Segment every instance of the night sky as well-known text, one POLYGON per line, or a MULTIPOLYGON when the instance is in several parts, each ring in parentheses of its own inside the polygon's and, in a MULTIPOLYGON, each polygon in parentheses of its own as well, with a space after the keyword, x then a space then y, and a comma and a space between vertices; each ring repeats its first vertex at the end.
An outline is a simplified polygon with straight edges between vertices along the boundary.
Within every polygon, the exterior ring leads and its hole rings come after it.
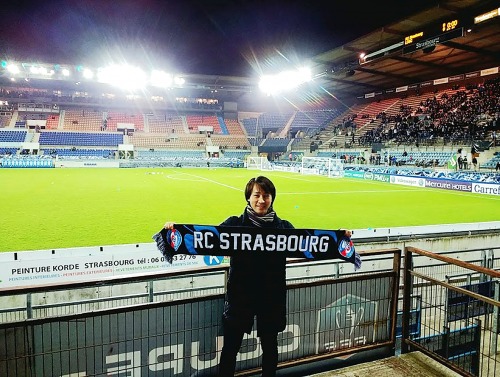
POLYGON ((50 63, 85 64, 97 67, 110 62, 117 63, 126 62, 146 68, 158 68, 191 74, 249 76, 259 72, 265 72, 287 63, 293 64, 341 45, 438 2, 421 0, 412 2, 398 0, 362 2, 356 1, 305 1, 185 0, 176 1, 144 0, 99 0, 13 1, 7 0, 0 5, 0 56, 4 59, 43 61, 50 63))

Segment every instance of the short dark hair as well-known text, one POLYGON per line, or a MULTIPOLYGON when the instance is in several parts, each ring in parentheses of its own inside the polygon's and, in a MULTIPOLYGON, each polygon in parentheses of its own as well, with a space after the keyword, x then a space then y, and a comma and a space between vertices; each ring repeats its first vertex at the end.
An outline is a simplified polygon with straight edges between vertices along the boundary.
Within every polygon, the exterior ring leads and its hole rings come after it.
POLYGON ((254 185, 256 184, 266 193, 271 194, 272 198, 272 203, 273 203, 276 197, 276 189, 272 181, 266 177, 262 176, 257 176, 259 177, 250 179, 246 186, 245 191, 245 199, 248 201, 252 193, 254 185))

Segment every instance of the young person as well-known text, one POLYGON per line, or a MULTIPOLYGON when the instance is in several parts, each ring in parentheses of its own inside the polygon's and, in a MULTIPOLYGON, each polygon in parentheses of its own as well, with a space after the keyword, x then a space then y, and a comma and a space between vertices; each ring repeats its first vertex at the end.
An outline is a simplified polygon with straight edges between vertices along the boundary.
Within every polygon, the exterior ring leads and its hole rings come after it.
MULTIPOLYGON (((278 334, 284 330, 286 325, 286 253, 273 253, 257 255, 252 253, 241 253, 231 257, 229 274, 223 316, 223 334, 224 338, 219 367, 219 377, 234 376, 237 355, 241 346, 244 334, 251 332, 255 316, 257 321, 257 334, 260 340, 263 353, 262 360, 262 377, 275 376, 278 362, 278 334)), ((271 180, 263 176, 251 179, 246 185, 244 194, 247 204, 241 216, 231 216, 223 222, 220 226, 256 227, 280 229, 294 229, 293 225, 289 221, 279 218, 273 208, 273 204, 276 198, 276 188, 271 180)), ((173 229, 175 223, 167 222, 163 228, 167 229, 173 229)), ((352 232, 346 229, 345 235, 351 238, 352 232)))

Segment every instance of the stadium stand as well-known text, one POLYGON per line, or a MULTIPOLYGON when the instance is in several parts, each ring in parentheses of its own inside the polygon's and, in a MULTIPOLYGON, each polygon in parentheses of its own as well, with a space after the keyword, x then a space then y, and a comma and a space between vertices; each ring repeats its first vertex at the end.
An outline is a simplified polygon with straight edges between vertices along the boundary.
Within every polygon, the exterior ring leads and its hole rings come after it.
POLYGON ((225 119, 223 120, 228 132, 228 134, 237 136, 240 135, 245 136, 245 133, 242 127, 242 126, 237 120, 233 119, 225 119))
POLYGON ((41 100, 45 94, 48 102, 54 99, 47 91, 28 90, 17 92, 12 88, 2 91, 14 97, 22 96, 18 112, 14 104, 3 114, 2 131, 22 130, 23 134, 15 134, 19 139, 4 139, 0 147, 10 154, 39 154, 55 156, 54 149, 60 158, 116 158, 119 144, 127 145, 135 151, 125 155, 132 159, 139 156, 161 160, 173 155, 183 155, 183 151, 200 151, 201 158, 236 158, 243 162, 248 155, 268 154, 269 159, 287 161, 290 151, 295 162, 298 156, 340 157, 346 164, 367 165, 393 165, 427 169, 448 169, 448 163, 460 150, 468 162, 463 169, 492 170, 496 167, 497 156, 493 154, 498 143, 497 139, 500 89, 498 77, 433 88, 426 92, 409 92, 372 100, 367 99, 356 101, 351 105, 289 112, 243 112, 226 117, 220 106, 214 108, 194 106, 180 106, 174 110, 153 108, 146 104, 133 111, 109 103, 109 99, 86 97, 60 97, 72 102, 57 106, 32 103, 31 97, 41 100), (29 150, 20 150, 22 142, 41 144, 38 152, 33 145, 29 150), (472 166, 471 145, 477 150, 478 165, 472 166), (31 122, 42 122, 40 127, 34 127, 31 122))
POLYGON ((59 145, 72 146, 112 146, 117 147, 118 145, 123 143, 123 135, 118 133, 94 133, 58 131, 41 131, 39 141, 40 145, 53 146, 59 145))
POLYGON ((203 127, 207 127, 211 128, 213 133, 218 134, 222 134, 221 123, 220 125, 219 119, 216 115, 196 114, 186 116, 187 125, 190 133, 199 133, 203 127))
MULTIPOLYGON (((18 142, 26 141, 29 120, 45 120, 45 128, 39 131, 40 153, 46 153, 52 147, 59 147, 58 156, 87 158, 93 156, 102 158, 115 156, 107 149, 96 151, 73 151, 71 147, 112 147, 116 149, 119 143, 132 144, 137 151, 152 150, 199 150, 204 152, 208 146, 219 147, 225 156, 239 156, 243 158, 257 148, 276 154, 274 158, 287 159, 288 151, 293 151, 294 157, 300 155, 335 156, 342 157, 346 163, 359 163, 361 155, 367 165, 374 162, 421 167, 436 167, 445 168, 454 151, 460 146, 467 150, 472 142, 487 147, 496 143, 494 127, 498 114, 499 79, 493 78, 481 84, 463 85, 423 94, 408 95, 357 104, 342 112, 337 109, 323 109, 281 114, 275 113, 246 114, 239 120, 225 118, 214 113, 207 114, 183 112, 126 112, 111 110, 103 106, 91 109, 74 107, 62 107, 59 114, 40 114, 23 112, 17 115, 15 129, 24 129, 23 134, 15 134, 18 142), (388 151, 378 160, 361 153, 375 143, 381 143, 388 151), (133 124, 133 131, 123 135, 124 130, 114 133, 118 128, 118 124, 133 124), (423 146, 434 146, 434 151, 422 150, 423 146), (472 130, 468 125, 472 123, 476 125, 472 130), (280 137, 284 134, 292 138, 280 137), (261 138, 254 135, 267 136, 261 138)), ((488 160, 480 160, 479 169, 492 169, 496 167, 497 158, 489 155, 488 160)), ((4 125, 3 130, 11 130, 10 123, 8 128, 4 125)), ((29 140, 38 140, 30 136, 29 140)))
MULTIPOLYGON (((133 113, 124 112, 110 111, 104 114, 107 121, 107 126, 106 130, 111 131, 116 131, 122 128, 127 126, 124 125, 133 125, 135 131, 144 131, 144 118, 143 114, 139 113, 133 113)), ((101 119, 101 126, 103 122, 103 119, 101 119)))
POLYGON ((25 141, 27 135, 27 131, 19 130, 1 130, 0 133, 0 142, 21 142, 25 141))
POLYGON ((147 114, 145 117, 146 122, 149 133, 153 134, 158 133, 167 135, 168 134, 179 134, 188 133, 187 128, 185 117, 181 116, 177 114, 167 112, 167 113, 159 115, 160 114, 147 114))
POLYGON ((259 128, 262 130, 262 136, 268 136, 274 134, 278 135, 282 129, 284 129, 287 124, 291 121, 292 113, 287 114, 269 113, 264 113, 259 116, 257 123, 259 128))
POLYGON ((262 133, 258 133, 258 119, 256 118, 246 118, 241 120, 246 133, 249 137, 256 137, 262 133))
POLYGON ((81 109, 71 109, 63 111, 63 129, 69 131, 81 131, 96 132, 102 130, 103 120, 103 112, 101 111, 88 110, 88 109, 83 108, 81 109))

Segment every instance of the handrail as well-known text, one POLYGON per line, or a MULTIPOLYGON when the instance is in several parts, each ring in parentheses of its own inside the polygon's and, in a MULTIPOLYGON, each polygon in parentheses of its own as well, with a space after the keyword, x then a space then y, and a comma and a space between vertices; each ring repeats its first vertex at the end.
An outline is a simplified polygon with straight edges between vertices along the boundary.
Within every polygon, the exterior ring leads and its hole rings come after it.
POLYGON ((406 250, 420 255, 425 256, 445 262, 451 264, 461 267, 473 270, 480 273, 490 276, 494 278, 500 278, 500 271, 497 271, 480 266, 475 265, 470 263, 452 258, 424 250, 410 246, 407 246, 406 250))

